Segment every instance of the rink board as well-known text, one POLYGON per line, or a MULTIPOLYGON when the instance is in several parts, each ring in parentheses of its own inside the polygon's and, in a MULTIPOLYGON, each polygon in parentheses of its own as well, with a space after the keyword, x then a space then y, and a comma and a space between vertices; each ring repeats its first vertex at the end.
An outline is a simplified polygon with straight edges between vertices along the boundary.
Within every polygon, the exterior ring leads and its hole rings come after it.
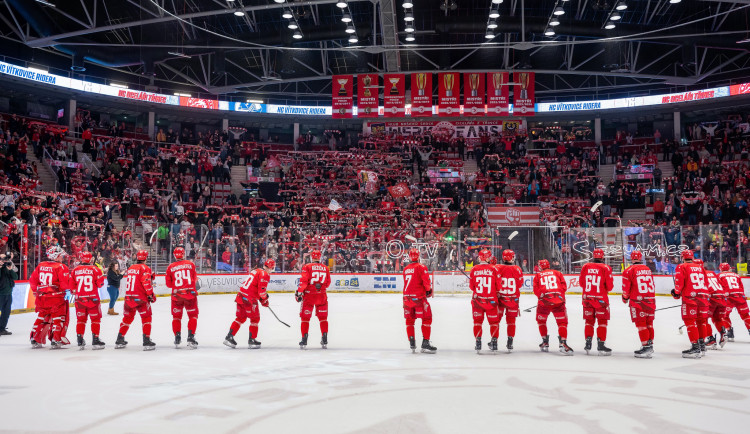
MULTIPOLYGON (((388 293, 401 292, 403 285, 403 278, 401 274, 341 274, 335 273, 331 275, 332 281, 328 291, 345 293, 360 292, 379 292, 388 293)), ((245 274, 199 274, 200 293, 228 293, 237 292, 248 276, 245 274)), ((453 294, 470 293, 468 279, 461 273, 435 272, 431 276, 436 294, 453 294)), ((34 308, 34 301, 27 282, 17 282, 13 290, 12 312, 34 308)), ((268 288, 268 292, 292 292, 298 287, 300 274, 272 274, 268 288)), ((654 276, 656 294, 661 295, 669 295, 674 286, 673 276, 654 276)), ((157 275, 154 284, 156 295, 168 295, 171 291, 166 287, 164 275, 157 275)), ((582 289, 578 283, 578 275, 565 275, 569 293, 580 293, 582 289)), ((533 274, 524 275, 524 284, 521 291, 531 293, 533 274)), ((621 293, 622 278, 617 274, 614 278, 614 288, 612 293, 621 293)), ((109 300, 106 281, 99 291, 101 300, 109 300)), ((746 297, 750 295, 750 277, 742 277, 746 297)), ((125 289, 121 287, 120 296, 125 289)))

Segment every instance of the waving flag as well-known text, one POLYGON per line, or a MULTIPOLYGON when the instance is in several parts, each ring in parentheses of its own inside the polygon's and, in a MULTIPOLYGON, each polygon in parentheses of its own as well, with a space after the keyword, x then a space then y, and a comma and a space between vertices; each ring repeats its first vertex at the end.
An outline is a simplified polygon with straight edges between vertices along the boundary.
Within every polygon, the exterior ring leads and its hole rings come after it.
POLYGON ((393 197, 396 198, 411 196, 412 194, 408 186, 405 182, 402 182, 388 188, 388 190, 393 197))

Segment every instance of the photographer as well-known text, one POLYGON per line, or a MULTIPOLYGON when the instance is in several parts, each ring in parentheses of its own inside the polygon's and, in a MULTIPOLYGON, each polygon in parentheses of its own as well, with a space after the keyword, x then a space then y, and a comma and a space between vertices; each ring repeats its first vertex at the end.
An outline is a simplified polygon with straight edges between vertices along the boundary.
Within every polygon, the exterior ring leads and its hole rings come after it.
POLYGON ((6 329, 10 314, 12 301, 12 292, 15 282, 19 277, 12 262, 13 254, 8 254, 0 254, 0 336, 5 335, 11 335, 11 332, 6 329))

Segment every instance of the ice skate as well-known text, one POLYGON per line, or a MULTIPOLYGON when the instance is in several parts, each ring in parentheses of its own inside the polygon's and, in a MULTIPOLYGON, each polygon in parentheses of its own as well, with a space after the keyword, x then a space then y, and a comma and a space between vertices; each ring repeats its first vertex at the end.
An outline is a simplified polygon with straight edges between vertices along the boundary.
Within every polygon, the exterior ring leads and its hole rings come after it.
POLYGON ((652 341, 649 340, 643 347, 639 350, 634 351, 634 356, 637 358, 651 358, 653 353, 653 346, 652 341))
POLYGON ((308 334, 304 334, 302 337, 301 341, 299 343, 300 349, 302 350, 306 349, 308 338, 308 334))
POLYGON ((717 342, 714 335, 710 336, 706 339, 705 346, 707 350, 714 350, 718 349, 717 342))
POLYGON ((409 339, 410 349, 412 350, 412 354, 416 352, 416 342, 414 337, 409 337, 409 339))
POLYGON ((98 335, 92 335, 92 349, 95 350, 100 350, 105 348, 105 343, 100 340, 98 335))
POLYGON ((734 336, 733 327, 730 327, 727 331, 726 335, 728 343, 729 342, 734 342, 734 336))
POLYGON ((592 337, 588 337, 585 339, 585 343, 584 350, 585 351, 587 355, 589 355, 592 348, 592 337))
POLYGON ((701 358, 701 352, 699 344, 697 342, 692 344, 691 348, 687 349, 682 352, 682 357, 684 358, 688 358, 697 359, 701 358))
POLYGON ((436 353, 437 348, 431 345, 430 341, 426 339, 423 339, 421 347, 421 352, 424 353, 432 354, 436 353))
POLYGON ((118 334, 115 345, 115 349, 121 349, 126 347, 128 343, 129 342, 125 341, 124 337, 122 334, 118 334))
POLYGON ((56 349, 62 349, 63 347, 63 343, 60 341, 51 340, 51 349, 55 350, 56 349))
POLYGON ((701 353, 701 357, 704 357, 706 354, 706 345, 704 339, 699 339, 698 344, 701 353))
POLYGON ((488 345, 489 348, 492 353, 496 353, 498 348, 497 342, 497 338, 492 338, 488 345))
POLYGON ((574 353, 573 348, 569 347, 565 339, 560 338, 562 337, 557 337, 559 338, 559 351, 563 354, 567 356, 572 356, 574 353))
POLYGON ((84 350, 85 348, 85 341, 83 337, 83 335, 78 334, 77 337, 77 343, 79 350, 84 350))
POLYGON ((152 340, 151 342, 150 336, 144 334, 143 337, 143 350, 146 351, 150 351, 155 350, 156 345, 152 340))
POLYGON ((177 332, 176 334, 175 332, 175 337, 174 342, 175 348, 179 348, 179 346, 181 342, 181 332, 177 332))
POLYGON ((727 340, 726 339, 726 330, 722 329, 721 334, 720 332, 719 347, 722 348, 726 345, 727 340))
POLYGON ((259 349, 261 346, 261 342, 251 337, 250 337, 248 341, 248 348, 251 349, 259 349))
POLYGON ((322 349, 327 349, 328 342, 327 337, 327 333, 322 333, 321 342, 320 342, 322 349))
POLYGON ((193 333, 189 333, 188 335, 187 342, 187 347, 191 349, 197 349, 198 347, 198 343, 195 339, 195 337, 193 333))
POLYGON ((600 356, 609 356, 612 354, 612 350, 605 345, 605 341, 598 340, 598 344, 597 349, 599 357, 600 356))
POLYGON ((482 346, 481 337, 477 337, 479 338, 476 338, 475 347, 476 352, 479 354, 481 354, 482 346))
POLYGON ((230 331, 225 338, 223 344, 227 346, 232 348, 236 348, 237 344, 232 333, 230 331))
POLYGON ((549 350, 549 336, 543 336, 543 340, 541 344, 539 346, 541 351, 544 352, 548 352, 549 350))
POLYGON ((513 349, 513 337, 508 337, 506 346, 507 350, 508 353, 512 353, 513 349))
POLYGON ((31 339, 30 342, 32 349, 36 349, 43 348, 44 345, 38 342, 33 339, 31 339))

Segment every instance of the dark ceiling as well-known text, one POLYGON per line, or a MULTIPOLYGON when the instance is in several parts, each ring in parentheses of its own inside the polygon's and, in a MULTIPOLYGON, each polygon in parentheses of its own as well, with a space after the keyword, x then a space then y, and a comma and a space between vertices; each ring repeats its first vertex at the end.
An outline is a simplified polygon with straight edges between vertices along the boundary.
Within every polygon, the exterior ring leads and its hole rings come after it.
POLYGON ((413 0, 415 40, 407 43, 402 0, 349 1, 347 9, 338 8, 335 0, 289 1, 280 5, 273 0, 4 0, 0 6, 0 35, 4 40, 0 51, 11 63, 21 61, 49 67, 51 72, 70 74, 72 64, 86 69, 74 74, 91 79, 128 81, 132 88, 154 86, 166 92, 180 90, 241 100, 253 97, 279 103, 330 103, 331 75, 345 73, 454 70, 536 70, 539 100, 599 98, 685 90, 748 80, 750 43, 737 43, 749 37, 750 0, 683 0, 676 5, 667 0, 624 0, 627 5, 615 29, 608 30, 603 27, 616 5, 616 0, 503 0, 493 39, 485 38, 492 0, 413 0), (544 34, 556 5, 565 9, 553 37, 544 34), (292 12, 303 38, 295 40, 282 14, 286 9, 292 12), (351 13, 358 41, 350 44, 342 14, 351 13), (243 16, 233 14, 241 9, 243 16))

